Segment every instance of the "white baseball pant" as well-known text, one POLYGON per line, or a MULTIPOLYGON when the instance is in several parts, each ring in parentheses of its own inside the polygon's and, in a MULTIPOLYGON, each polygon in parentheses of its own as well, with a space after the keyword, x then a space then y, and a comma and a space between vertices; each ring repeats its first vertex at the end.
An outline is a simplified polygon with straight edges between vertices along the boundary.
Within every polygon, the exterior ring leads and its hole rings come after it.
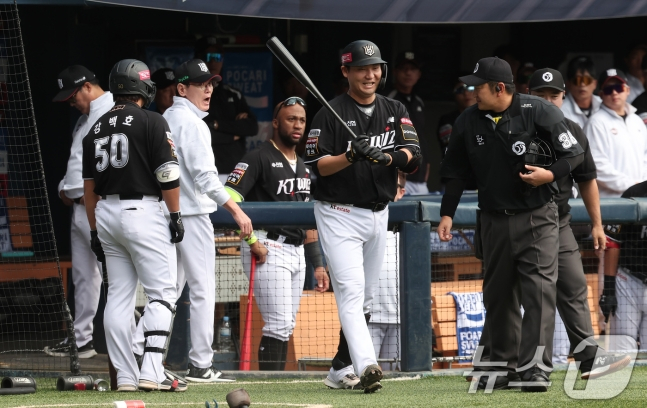
POLYGON ((93 340, 93 321, 98 309, 102 280, 100 265, 90 247, 90 229, 85 206, 74 203, 73 210, 71 228, 72 272, 72 279, 75 289, 74 301, 75 313, 74 327, 77 347, 81 347, 93 340))
MULTIPOLYGON (((117 381, 119 385, 130 384, 137 385, 140 378, 161 383, 165 378, 161 353, 145 353, 140 373, 132 349, 132 330, 131 325, 135 303, 135 292, 140 281, 149 300, 146 313, 142 318, 144 331, 169 331, 173 313, 159 302, 149 302, 154 299, 164 300, 174 307, 177 299, 176 282, 177 277, 175 245, 170 242, 171 237, 168 225, 157 197, 145 196, 143 200, 120 200, 116 194, 99 201, 95 211, 98 235, 105 253, 109 280, 109 290, 107 303, 104 314, 104 324, 108 349, 113 364, 117 371, 117 381)), ((150 336, 147 340, 147 347, 165 348, 167 336, 150 336)))
POLYGON ((616 297, 618 302, 618 306, 615 315, 610 316, 610 335, 609 349, 613 352, 629 351, 636 350, 636 341, 639 337, 641 341, 640 353, 647 351, 647 285, 632 275, 629 271, 619 266, 616 277, 616 297))
POLYGON ((339 317, 349 348, 351 359, 358 376, 368 365, 377 364, 374 348, 364 315, 364 305, 365 293, 373 294, 377 288, 385 251, 388 216, 388 209, 378 212, 345 205, 319 201, 315 203, 314 211, 320 240, 322 244, 330 271, 331 280, 338 308, 339 317))
MULTIPOLYGON (((296 324, 296 319, 305 280, 305 262, 303 245, 298 247, 266 238, 267 232, 260 230, 254 232, 258 239, 268 250, 266 263, 256 265, 254 283, 254 294, 257 305, 265 323, 262 330, 263 335, 287 342, 296 324)), ((252 254, 248 244, 242 240, 241 249, 241 255, 244 273, 250 278, 251 260, 252 254)))
MULTIPOLYGON (((400 324, 378 323, 369 322, 368 327, 371 334, 373 344, 376 356, 381 359, 388 359, 392 360, 399 359, 401 355, 401 351, 400 324)), ((383 370, 400 370, 400 362, 398 361, 394 363, 382 362, 380 364, 383 370)))

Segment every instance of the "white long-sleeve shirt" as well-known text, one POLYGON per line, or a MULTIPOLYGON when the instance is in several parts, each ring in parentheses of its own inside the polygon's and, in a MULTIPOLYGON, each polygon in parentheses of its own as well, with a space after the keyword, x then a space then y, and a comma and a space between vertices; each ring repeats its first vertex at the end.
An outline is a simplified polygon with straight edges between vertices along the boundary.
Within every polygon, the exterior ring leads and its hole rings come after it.
POLYGON ((637 183, 647 180, 647 129, 641 118, 635 114, 636 108, 627 103, 625 108, 627 115, 624 119, 614 111, 603 105, 597 113, 591 116, 589 122, 584 130, 589 141, 590 150, 597 169, 597 181, 601 197, 620 197, 625 190, 637 183))
POLYGON ((584 114, 571 95, 567 93, 561 109, 565 117, 575 122, 579 125, 584 129, 591 116, 597 112, 600 108, 602 101, 600 97, 595 95, 592 96, 591 111, 589 118, 584 114))
POLYGON ((208 113, 200 110, 191 102, 187 99, 182 97, 174 97, 172 106, 165 111, 163 117, 167 120, 174 141, 180 167, 180 206, 183 216, 213 213, 217 208, 216 204, 221 205, 225 204, 230 198, 219 179, 211 144, 211 134, 206 123, 202 120, 208 113))
POLYGON ((82 163, 83 149, 82 140, 88 133, 94 123, 114 106, 113 95, 109 92, 104 92, 104 94, 90 102, 90 111, 88 115, 83 115, 78 119, 73 131, 73 140, 67 165, 66 173, 63 179, 59 183, 58 188, 59 196, 62 189, 68 198, 75 199, 82 197, 84 194, 84 182, 82 176, 82 163))

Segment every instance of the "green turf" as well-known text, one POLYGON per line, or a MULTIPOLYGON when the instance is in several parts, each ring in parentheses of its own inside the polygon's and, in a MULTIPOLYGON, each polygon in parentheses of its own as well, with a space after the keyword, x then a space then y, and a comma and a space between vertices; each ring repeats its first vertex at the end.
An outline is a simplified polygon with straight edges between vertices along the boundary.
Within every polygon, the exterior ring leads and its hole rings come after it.
MULTIPOLYGON (((98 406, 111 407, 114 400, 139 399, 145 401, 148 407, 176 406, 189 407, 204 407, 204 401, 216 399, 222 407, 226 407, 225 396, 231 389, 243 387, 251 394, 252 406, 269 406, 280 407, 301 406, 315 408, 336 407, 420 407, 439 406, 451 408, 460 408, 476 406, 519 407, 534 407, 576 405, 583 406, 642 407, 647 405, 647 367, 635 367, 628 387, 616 398, 604 401, 574 400, 565 395, 563 384, 565 372, 555 372, 551 377, 553 384, 547 393, 531 394, 513 390, 496 391, 492 394, 467 394, 468 384, 462 377, 449 376, 443 377, 438 376, 412 380, 383 380, 384 389, 374 394, 364 394, 360 391, 334 390, 327 389, 320 380, 311 379, 295 380, 275 380, 241 381, 231 384, 203 385, 191 385, 186 393, 125 393, 88 391, 58 392, 53 389, 51 380, 39 382, 39 390, 36 394, 16 396, 0 396, 0 407, 94 407, 98 406)), ((581 387, 584 382, 577 382, 581 387)))

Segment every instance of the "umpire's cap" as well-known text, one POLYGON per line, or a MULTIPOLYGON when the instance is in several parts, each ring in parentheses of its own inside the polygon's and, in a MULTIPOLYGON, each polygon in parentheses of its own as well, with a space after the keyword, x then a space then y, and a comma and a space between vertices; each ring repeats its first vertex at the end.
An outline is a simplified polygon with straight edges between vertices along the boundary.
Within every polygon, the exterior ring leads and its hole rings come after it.
POLYGON ((115 95, 141 95, 144 99, 144 108, 148 106, 154 98, 156 91, 156 87, 154 83, 151 79, 150 70, 146 64, 136 59, 126 59, 118 62, 112 69, 109 78, 109 90, 115 95))
POLYGON ((530 78, 528 86, 531 91, 532 91, 544 88, 550 88, 555 89, 562 92, 565 91, 565 84, 561 73, 557 70, 549 68, 543 68, 535 71, 530 78))
POLYGON ((381 53, 377 45, 372 42, 365 40, 357 40, 347 45, 342 51, 341 60, 342 65, 347 66, 363 66, 375 64, 387 64, 381 57, 381 53))
POLYGON ((462 82, 469 86, 478 86, 490 81, 498 82, 502 82, 505 84, 513 84, 513 77, 510 65, 504 60, 497 57, 487 57, 479 60, 474 69, 473 74, 465 76, 459 78, 462 82))

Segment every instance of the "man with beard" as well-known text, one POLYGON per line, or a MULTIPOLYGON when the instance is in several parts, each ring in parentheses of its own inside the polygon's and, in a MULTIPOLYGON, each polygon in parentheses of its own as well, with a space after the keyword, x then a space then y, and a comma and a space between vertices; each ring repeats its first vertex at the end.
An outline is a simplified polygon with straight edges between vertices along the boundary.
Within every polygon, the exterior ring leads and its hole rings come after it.
MULTIPOLYGON (((249 278, 252 255, 258 259, 255 277, 254 295, 264 321, 263 334, 258 353, 259 369, 277 371, 285 369, 288 340, 293 331, 305 277, 305 256, 314 266, 318 292, 324 292, 328 289, 329 279, 324 268, 316 230, 306 231, 301 229, 282 228, 278 229, 257 230, 251 238, 242 243, 241 254, 244 270, 249 278)), ((310 170, 296 153, 296 147, 304 133, 306 120, 306 103, 300 97, 290 97, 275 107, 272 138, 243 157, 229 176, 225 187, 235 201, 276 201, 305 202, 310 201, 310 170)))

